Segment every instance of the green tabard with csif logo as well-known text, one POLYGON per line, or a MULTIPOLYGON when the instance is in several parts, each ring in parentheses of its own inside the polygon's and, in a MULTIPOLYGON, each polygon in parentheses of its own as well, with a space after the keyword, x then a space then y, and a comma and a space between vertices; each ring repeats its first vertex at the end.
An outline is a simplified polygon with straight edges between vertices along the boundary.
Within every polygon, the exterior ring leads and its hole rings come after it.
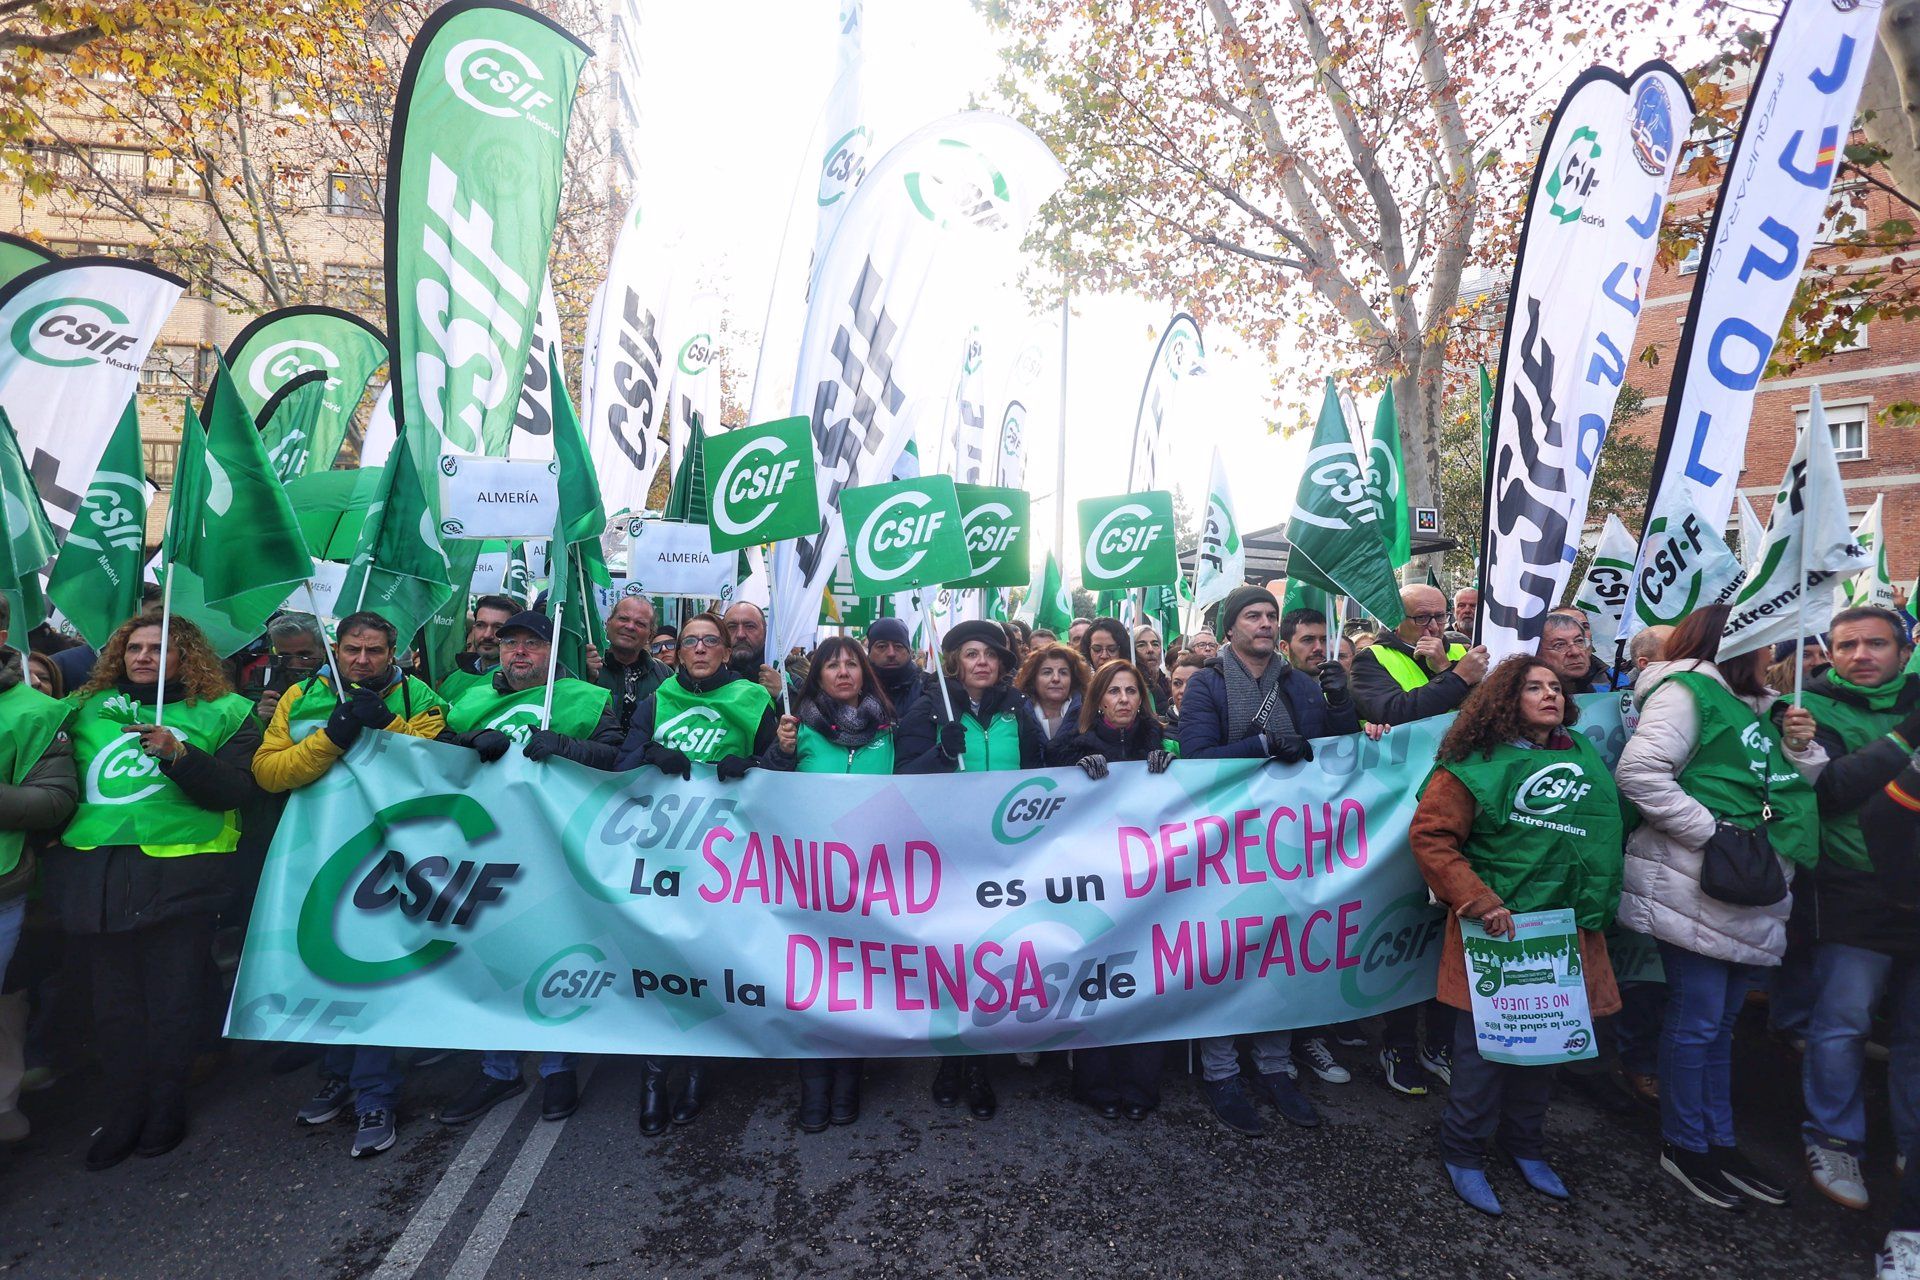
POLYGON ((1606 763, 1587 739, 1575 733, 1570 750, 1526 749, 1508 744, 1497 744, 1490 757, 1477 754, 1464 761, 1435 764, 1460 780, 1474 796, 1477 808, 1465 852, 1475 872, 1510 910, 1521 913, 1569 907, 1581 928, 1605 929, 1616 913, 1622 884, 1624 828, 1618 792, 1606 763))
POLYGON ((1703 674, 1684 672, 1666 677, 1686 689, 1694 700, 1699 719, 1699 740, 1693 756, 1678 778, 1683 790, 1706 807, 1716 819, 1750 829, 1766 828, 1775 853, 1800 867, 1811 867, 1818 858, 1820 839, 1819 815, 1813 787, 1786 758, 1775 728, 1719 682, 1703 674), (1763 822, 1762 778, 1774 818, 1763 822))
MULTIPOLYGON (((0 694, 0 726, 4 726, 4 733, 0 733, 0 780, 16 787, 25 779, 57 736, 71 710, 65 703, 48 697, 23 680, 0 694)), ((26 834, 20 831, 0 831, 0 876, 4 876, 18 866, 26 834)))
MULTIPOLYGON (((161 770, 158 761, 144 753, 138 736, 125 731, 130 723, 154 724, 154 702, 135 699, 121 691, 104 691, 80 703, 72 729, 82 796, 75 814, 61 837, 62 843, 78 851, 116 845, 139 845, 149 856, 170 857, 231 851, 237 847, 240 831, 238 811, 214 812, 195 805, 161 770)), ((183 742, 211 754, 225 744, 253 711, 252 701, 231 692, 215 699, 167 704, 167 729, 183 742)))
POLYGON ((706 694, 691 692, 676 678, 662 682, 656 693, 653 741, 681 751, 695 762, 714 763, 730 755, 751 756, 759 726, 773 702, 765 688, 751 679, 736 679, 706 694))
MULTIPOLYGON (((522 746, 537 728, 546 693, 545 683, 518 692, 500 693, 491 678, 464 691, 448 710, 448 725, 454 732, 465 733, 481 729, 492 729, 504 733, 522 746)), ((584 738, 591 736, 612 694, 610 689, 568 676, 554 682, 550 728, 565 737, 584 738)))

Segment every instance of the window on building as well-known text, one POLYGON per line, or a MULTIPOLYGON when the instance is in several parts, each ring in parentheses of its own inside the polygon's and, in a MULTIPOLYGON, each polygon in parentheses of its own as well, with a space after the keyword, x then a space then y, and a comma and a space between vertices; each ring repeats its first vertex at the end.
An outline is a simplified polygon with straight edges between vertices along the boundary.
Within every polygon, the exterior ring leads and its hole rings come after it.
POLYGON ((274 206, 283 211, 292 212, 303 209, 309 196, 311 176, 308 170, 282 165, 274 165, 270 182, 270 193, 274 206))
POLYGON ((179 443, 177 439, 142 439, 142 445, 146 476, 154 485, 164 490, 170 490, 177 465, 179 443))
POLYGON ((144 190, 147 182, 147 167, 149 158, 145 152, 137 149, 97 147, 88 149, 87 157, 99 180, 130 192, 144 190))
POLYGON ((329 304, 349 310, 362 311, 377 311, 384 306, 384 275, 381 267, 353 264, 327 264, 324 269, 326 299, 329 304))
POLYGON ((128 258, 145 261, 151 257, 149 250, 126 244, 80 240, 49 239, 47 246, 62 257, 86 256, 102 256, 128 258))
MULTIPOLYGON (((1871 416, 1871 401, 1862 400, 1848 403, 1828 403, 1824 407, 1837 461, 1841 463, 1863 461, 1868 458, 1869 424, 1871 416)), ((1809 409, 1802 407, 1796 410, 1796 429, 1805 429, 1809 409)))
POLYGON ((1859 183, 1839 183, 1834 186, 1816 238, 1816 244, 1827 245, 1849 242, 1859 237, 1868 225, 1868 215, 1865 186, 1859 183))
POLYGON ((1694 243, 1679 263, 1677 269, 1678 273, 1682 275, 1688 275, 1696 273, 1700 268, 1704 253, 1704 238, 1699 242, 1694 243))
POLYGON ((181 157, 148 156, 145 177, 146 189, 151 192, 201 198, 205 193, 204 181, 190 161, 181 157))
POLYGON ((620 132, 616 130, 610 134, 610 153, 619 168, 625 182, 631 184, 635 179, 635 172, 633 164, 628 154, 620 132))
POLYGON ((1725 164, 1731 154, 1735 138, 1731 131, 1722 130, 1712 136, 1703 136, 1698 133, 1688 141, 1681 163, 1682 169, 1703 154, 1710 155, 1719 163, 1725 164))
POLYGON ((29 151, 35 166, 69 180, 77 180, 85 175, 85 170, 75 149, 63 143, 46 142, 30 144, 29 151))
POLYGON ((363 175, 337 172, 328 175, 327 212, 339 216, 377 218, 383 216, 384 194, 384 180, 363 175))
POLYGON ((198 392, 204 382, 205 360, 203 349, 192 343, 156 343, 150 350, 140 373, 140 392, 147 395, 174 395, 198 392))

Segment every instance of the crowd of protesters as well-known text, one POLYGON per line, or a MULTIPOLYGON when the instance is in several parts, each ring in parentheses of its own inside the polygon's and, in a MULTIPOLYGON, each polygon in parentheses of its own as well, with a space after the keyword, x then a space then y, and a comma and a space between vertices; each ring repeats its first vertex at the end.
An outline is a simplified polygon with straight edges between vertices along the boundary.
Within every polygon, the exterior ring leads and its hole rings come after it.
MULTIPOLYGON (((1361 1024, 1201 1039, 1192 1048, 1199 1090, 1219 1123, 1244 1135, 1323 1122, 1309 1089, 1353 1082, 1335 1049, 1366 1049, 1386 1087, 1414 1099, 1444 1091, 1437 1144, 1447 1177, 1465 1205, 1502 1214, 1495 1174, 1509 1169, 1535 1194, 1568 1199, 1543 1134, 1557 1083, 1613 1108, 1657 1107, 1662 1143, 1648 1155, 1679 1192, 1720 1209, 1785 1202, 1797 1178, 1747 1157, 1739 1143, 1731 1089, 1735 1021, 1754 991, 1766 991, 1770 1029, 1800 1057, 1806 1180, 1838 1205, 1866 1210, 1867 1063, 1883 1053, 1899 1168, 1920 1142, 1920 683, 1906 608, 1846 608, 1806 644, 1719 660, 1724 606, 1637 633, 1618 654, 1595 653, 1587 614, 1566 608, 1548 615, 1537 652, 1494 663, 1470 638, 1476 595, 1407 586, 1397 628, 1331 630, 1321 611, 1283 608, 1272 590, 1243 585, 1214 611, 1210 630, 1174 637, 1108 617, 1076 619, 1065 634, 979 619, 951 627, 930 670, 897 617, 770 662, 765 615, 747 602, 661 626, 647 598, 622 596, 605 618, 607 642, 577 673, 555 663, 549 616, 499 594, 474 600, 463 650, 437 685, 427 681, 418 642, 371 612, 341 618, 329 637, 309 615, 280 614, 256 646, 224 661, 189 621, 169 619, 152 606, 122 624, 98 653, 44 628, 19 644, 0 602, 0 1135, 9 1144, 30 1132, 19 1098, 76 1067, 86 1040, 103 1073, 88 1168, 165 1155, 189 1132, 190 1089, 217 1054, 224 991, 280 807, 371 732, 437 739, 496 762, 517 746, 527 759, 688 777, 701 764, 729 783, 757 768, 825 774, 916 774, 1077 767, 1097 783, 1123 762, 1158 774, 1198 759, 1312 760, 1315 742, 1453 714, 1411 822, 1412 856, 1439 906, 1495 936, 1513 937, 1515 913, 1567 907, 1579 926, 1580 968, 1606 1051, 1598 1065, 1554 1069, 1495 1064, 1477 1051, 1460 929, 1444 931, 1437 998, 1361 1024), (1515 787, 1558 758, 1600 779, 1560 832, 1509 821, 1515 787), (1578 731, 1576 694, 1621 690, 1632 732, 1613 771, 1578 731), (654 729, 697 707, 720 727, 694 751, 659 740, 654 729), (1663 979, 1615 978, 1614 956, 1656 949, 1663 979), (1740 857, 1762 883, 1732 895, 1721 868, 1740 857), (514 708, 545 705, 551 721, 508 731, 514 708)), ((446 1054, 426 1049, 286 1047, 275 1068, 316 1072, 300 1125, 352 1117, 352 1157, 390 1149, 407 1070, 446 1054)), ((1073 1095, 1099 1118, 1147 1120, 1176 1055, 1152 1043, 1075 1052, 1073 1095)), ((696 1122, 714 1088, 706 1062, 645 1058, 636 1119, 644 1136, 696 1122)), ((862 1061, 817 1059, 798 1063, 797 1128, 809 1134, 860 1120, 862 1061)), ((478 1055, 471 1081, 435 1118, 466 1125, 527 1088, 521 1054, 506 1046, 478 1055)), ((931 1101, 988 1120, 998 1109, 992 1057, 941 1057, 930 1074, 931 1101)), ((1880 1272, 1920 1277, 1920 1178, 1904 1181, 1880 1272)), ((543 1118, 564 1119, 580 1101, 576 1059, 555 1052, 537 1060, 543 1118)))

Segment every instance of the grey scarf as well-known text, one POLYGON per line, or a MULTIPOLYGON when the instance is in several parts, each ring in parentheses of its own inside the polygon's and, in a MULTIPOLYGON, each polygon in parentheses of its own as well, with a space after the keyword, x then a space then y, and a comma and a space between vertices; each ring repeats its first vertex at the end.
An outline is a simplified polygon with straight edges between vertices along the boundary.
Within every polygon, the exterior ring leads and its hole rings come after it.
POLYGON ((879 702, 871 693, 863 693, 855 705, 850 706, 824 695, 800 700, 796 705, 797 716, 804 723, 839 746, 847 748, 863 747, 874 739, 884 722, 884 714, 879 702))
POLYGON ((1287 703, 1276 691, 1284 669, 1276 656, 1270 660, 1257 681, 1230 647, 1221 651, 1220 668, 1225 680, 1228 716, 1226 741, 1233 742, 1255 734, 1254 718, 1271 690, 1275 693, 1263 727, 1265 731, 1275 732, 1285 736, 1294 736, 1296 731, 1287 703))

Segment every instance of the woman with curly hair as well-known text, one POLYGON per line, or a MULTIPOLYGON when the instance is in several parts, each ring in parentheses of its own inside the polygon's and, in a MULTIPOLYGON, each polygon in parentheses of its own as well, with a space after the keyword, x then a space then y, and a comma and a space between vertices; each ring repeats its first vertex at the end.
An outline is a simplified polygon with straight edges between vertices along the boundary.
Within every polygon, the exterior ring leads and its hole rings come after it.
POLYGON ((88 938, 97 1048, 108 1073, 108 1115, 86 1155, 88 1169, 107 1169, 134 1153, 154 1157, 177 1147, 187 1130, 186 1088, 202 1019, 215 914, 230 893, 228 855, 240 842, 240 811, 260 797, 249 766, 261 739, 250 701, 234 693, 201 630, 176 615, 168 622, 163 715, 158 709, 162 630, 159 610, 148 610, 118 626, 101 652, 91 677, 73 696, 72 734, 82 790, 78 809, 44 867, 46 898, 68 934, 88 938))
MULTIPOLYGON (((1518 655, 1501 662, 1468 697, 1436 753, 1436 765, 1423 786, 1409 835, 1415 859, 1432 892, 1457 920, 1475 921, 1493 937, 1516 937, 1515 913, 1571 908, 1579 930, 1579 957, 1592 1016, 1615 1013, 1621 1006, 1603 935, 1620 901, 1624 831, 1619 796, 1605 761, 1582 735, 1567 732, 1578 712, 1554 671, 1533 656, 1518 655)), ((1544 1157, 1544 1124, 1552 1074, 1544 1068, 1491 1063, 1478 1052, 1461 929, 1456 922, 1444 934, 1437 993, 1439 1001, 1469 1014, 1455 1019, 1452 1076, 1441 1132, 1442 1162, 1461 1199, 1490 1216, 1503 1212, 1484 1172, 1486 1142, 1495 1136, 1530 1188, 1555 1199, 1568 1199, 1567 1189, 1544 1157)))
POLYGON ((1057 642, 1037 642, 1031 648, 1014 681, 1015 688, 1027 696, 1034 716, 1048 741, 1077 732, 1082 700, 1090 682, 1091 673, 1084 660, 1075 649, 1057 642))

